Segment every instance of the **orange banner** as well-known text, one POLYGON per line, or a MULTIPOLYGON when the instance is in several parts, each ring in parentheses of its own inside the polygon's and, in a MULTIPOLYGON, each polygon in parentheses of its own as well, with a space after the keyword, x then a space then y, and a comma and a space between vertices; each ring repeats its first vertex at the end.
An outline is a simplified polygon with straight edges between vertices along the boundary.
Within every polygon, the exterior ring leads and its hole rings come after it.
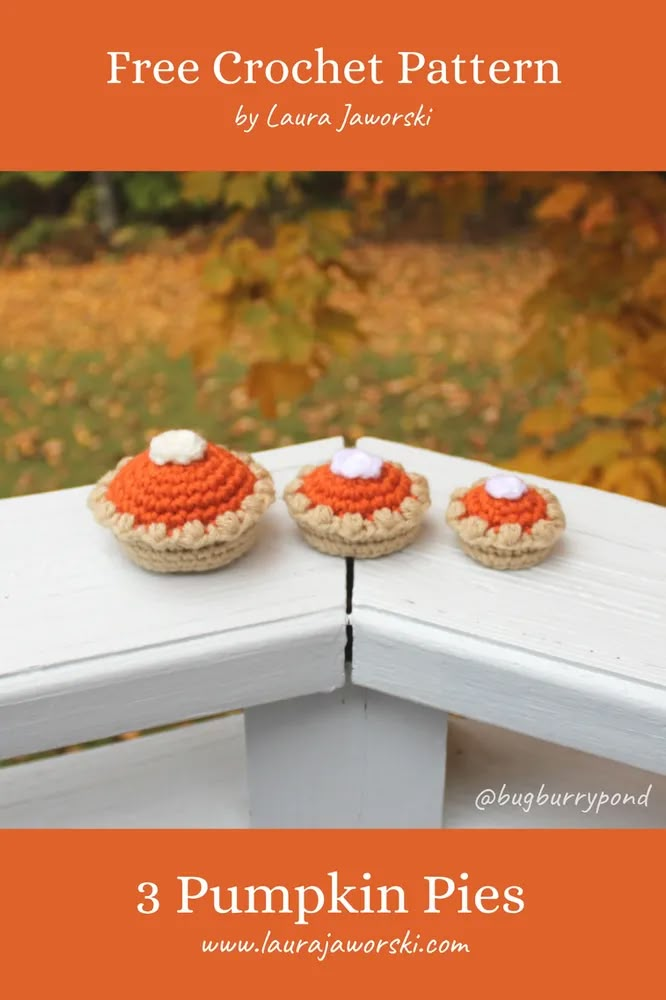
POLYGON ((0 837, 3 928, 2 993, 8 997, 66 996, 72 1000, 225 995, 241 989, 244 996, 338 997, 419 995, 425 989, 451 995, 532 998, 648 996, 659 978, 663 935, 663 831, 458 831, 400 832, 352 831, 2 831, 0 837))
POLYGON ((0 44, 0 94, 3 128, 0 169, 242 170, 433 169, 465 170, 658 169, 666 162, 666 131, 659 126, 656 109, 663 87, 664 6, 656 0, 638 0, 630 5, 564 0, 547 8, 530 0, 449 4, 420 1, 392 8, 384 3, 339 0, 328 8, 301 0, 278 3, 224 5, 208 0, 169 5, 151 0, 117 0, 100 15, 86 0, 62 0, 58 3, 16 4, 4 13, 0 44))

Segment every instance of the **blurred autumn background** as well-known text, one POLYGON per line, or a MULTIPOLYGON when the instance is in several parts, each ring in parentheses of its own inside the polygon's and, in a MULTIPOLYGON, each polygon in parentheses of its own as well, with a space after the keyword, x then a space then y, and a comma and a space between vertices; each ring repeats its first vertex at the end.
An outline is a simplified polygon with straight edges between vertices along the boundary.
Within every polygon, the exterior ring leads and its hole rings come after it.
POLYGON ((88 483, 162 429, 186 425, 234 448, 257 450, 332 434, 381 436, 666 503, 666 175, 657 174, 197 173, 32 173, 0 173, 0 497, 88 483))

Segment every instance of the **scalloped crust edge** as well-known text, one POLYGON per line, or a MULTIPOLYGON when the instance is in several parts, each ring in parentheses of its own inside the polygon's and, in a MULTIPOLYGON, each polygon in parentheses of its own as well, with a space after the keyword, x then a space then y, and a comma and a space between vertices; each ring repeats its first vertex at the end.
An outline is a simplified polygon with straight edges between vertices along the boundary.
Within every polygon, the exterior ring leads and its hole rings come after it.
MULTIPOLYGON (((317 467, 306 466, 299 470, 297 477, 285 487, 283 495, 290 514, 302 530, 303 536, 313 547, 327 554, 360 558, 375 558, 402 549, 411 543, 417 535, 424 516, 431 503, 428 483, 425 477, 416 473, 406 473, 411 480, 412 486, 410 495, 403 500, 398 511, 383 507, 374 512, 372 521, 359 514, 336 515, 328 505, 322 504, 313 505, 309 498, 300 491, 305 477, 317 467)), ((397 463, 390 463, 403 471, 403 467, 397 463)))
MULTIPOLYGON (((122 458, 115 468, 104 475, 93 488, 88 498, 88 505, 98 523, 110 529, 136 562, 135 552, 146 557, 141 565, 153 561, 147 552, 159 553, 175 570, 187 553, 198 553, 214 547, 218 550, 215 565, 223 565, 232 559, 223 559, 226 550, 234 559, 249 548, 254 538, 257 522, 275 500, 275 490, 271 474, 246 453, 231 451, 233 455, 245 463, 256 477, 253 492, 244 498, 238 511, 224 513, 208 526, 195 519, 169 533, 163 521, 148 525, 135 525, 133 515, 118 511, 107 495, 107 488, 119 470, 135 456, 122 458), (247 535, 248 545, 242 545, 240 539, 247 535)), ((202 555, 198 560, 186 560, 193 563, 192 569, 207 568, 202 564, 209 561, 202 555)))
POLYGON ((536 490, 545 500, 548 518, 535 522, 530 533, 526 535, 518 525, 510 524, 502 525, 498 531, 488 531, 488 521, 477 516, 465 516, 464 497, 469 490, 485 482, 485 477, 476 481, 469 487, 456 489, 452 492, 445 516, 448 523, 456 533, 466 554, 486 566, 499 569, 514 569, 527 568, 538 564, 547 557, 562 534, 566 526, 566 519, 560 503, 551 491, 535 484, 527 483, 528 488, 536 490))

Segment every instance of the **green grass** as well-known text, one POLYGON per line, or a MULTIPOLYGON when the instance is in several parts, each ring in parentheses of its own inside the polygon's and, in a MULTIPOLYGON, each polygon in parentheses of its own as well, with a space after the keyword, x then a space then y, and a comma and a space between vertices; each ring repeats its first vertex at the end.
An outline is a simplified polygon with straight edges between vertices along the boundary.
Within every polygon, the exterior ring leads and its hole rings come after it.
MULTIPOLYGON (((193 427, 210 438, 238 449, 253 451, 335 434, 352 439, 366 433, 465 456, 503 460, 516 450, 518 421, 526 409, 526 397, 508 393, 500 371, 492 366, 460 364, 439 353, 427 358, 400 353, 388 358, 367 349, 346 360, 337 359, 307 395, 295 402, 280 404, 275 419, 266 419, 243 391, 244 366, 232 357, 222 357, 214 374, 197 382, 189 359, 171 359, 160 348, 137 349, 126 355, 60 351, 6 355, 0 365, 0 497, 88 484, 126 455, 142 449, 151 434, 169 427, 193 427)), ((536 405, 534 390, 528 403, 536 405)))

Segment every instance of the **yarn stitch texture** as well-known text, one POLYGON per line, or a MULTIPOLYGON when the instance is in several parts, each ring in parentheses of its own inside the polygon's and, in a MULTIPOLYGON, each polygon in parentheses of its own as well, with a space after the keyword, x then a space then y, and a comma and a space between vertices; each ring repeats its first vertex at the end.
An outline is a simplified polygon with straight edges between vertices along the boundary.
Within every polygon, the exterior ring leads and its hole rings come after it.
POLYGON ((460 488, 453 491, 446 513, 446 520, 455 531, 466 554, 487 567, 504 570, 529 568, 543 561, 550 553, 566 526, 565 515, 557 498, 548 489, 528 484, 527 492, 516 500, 494 499, 484 490, 485 478, 475 482, 471 488, 460 488))
POLYGON ((428 482, 423 476, 407 472, 397 463, 384 462, 380 476, 375 479, 347 479, 332 472, 328 465, 304 467, 285 490, 284 497, 290 513, 301 529, 305 539, 316 549, 330 555, 361 558, 376 558, 404 548, 416 538, 424 515, 430 504, 428 482))
POLYGON ((145 451, 122 466, 109 484, 106 496, 120 512, 133 515, 135 524, 148 525, 157 522, 165 523, 169 533, 191 521, 198 521, 207 526, 225 512, 238 510, 244 498, 254 490, 256 477, 246 463, 230 452, 214 444, 209 444, 202 459, 186 465, 173 464, 155 465, 145 451))
POLYGON ((521 497, 515 500, 493 498, 487 493, 484 484, 479 484, 465 493, 464 500, 467 515, 480 517, 487 521, 489 528, 497 532, 505 524, 519 524, 526 533, 531 532, 533 525, 540 520, 547 518, 547 501, 536 489, 531 488, 521 497))
POLYGON ((195 572, 211 570, 230 563, 248 551, 256 539, 258 521, 275 499, 274 485, 270 474, 247 454, 228 451, 217 445, 209 444, 203 459, 186 466, 171 464, 157 466, 150 461, 147 452, 123 459, 97 483, 89 497, 88 504, 98 522, 111 530, 131 559, 144 568, 157 572, 195 572))

